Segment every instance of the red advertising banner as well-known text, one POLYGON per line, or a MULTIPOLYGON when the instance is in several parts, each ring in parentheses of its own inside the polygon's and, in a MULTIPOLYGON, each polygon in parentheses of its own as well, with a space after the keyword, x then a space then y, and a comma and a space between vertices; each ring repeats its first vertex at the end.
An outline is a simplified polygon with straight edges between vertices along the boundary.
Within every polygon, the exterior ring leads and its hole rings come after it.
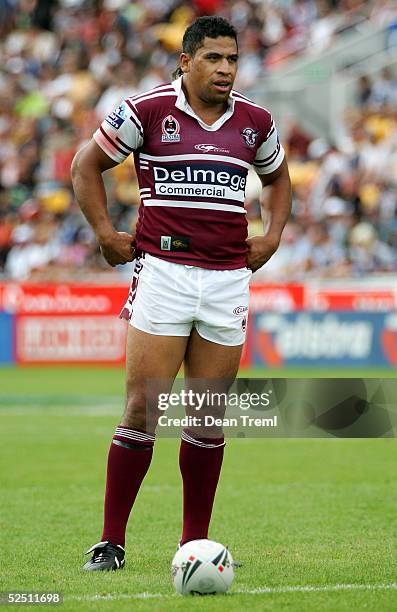
POLYGON ((5 283, 0 286, 0 310, 13 314, 55 315, 60 314, 87 314, 94 315, 117 314, 121 311, 128 294, 128 286, 112 285, 49 284, 49 285, 5 283))
POLYGON ((261 284, 255 284, 251 285, 250 305, 250 314, 254 314, 258 312, 272 311, 279 312, 291 312, 302 309, 304 304, 304 285, 300 284, 280 284, 267 285, 261 284))
POLYGON ((125 355, 125 338, 128 325, 118 317, 128 292, 128 286, 116 286, 60 284, 36 285, 8 283, 0 286, 0 310, 15 315, 15 352, 16 362, 21 364, 56 363, 93 363, 114 364, 123 363, 125 355))
POLYGON ((346 286, 326 287, 319 285, 315 285, 308 282, 305 288, 305 308, 309 310, 322 311, 345 311, 387 312, 397 308, 397 288, 369 288, 365 286, 355 286, 351 284, 346 284, 346 286))
POLYGON ((115 315, 103 316, 58 315, 54 316, 16 315, 16 357, 17 363, 105 363, 123 363, 125 354, 125 339, 127 328, 127 324, 119 319, 115 315))
MULTIPOLYGON (((15 356, 17 363, 25 364, 44 363, 87 363, 120 364, 124 362, 127 324, 118 318, 128 292, 128 285, 62 284, 20 284, 9 282, 0 285, 0 311, 12 318, 9 353, 15 356)), ((397 309, 397 282, 386 285, 385 281, 371 284, 362 282, 346 281, 333 284, 312 279, 303 284, 255 284, 251 285, 250 314, 248 320, 247 341, 244 347, 241 363, 241 367, 251 367, 253 360, 253 348, 258 332, 253 325, 254 318, 259 314, 290 315, 304 311, 338 313, 360 312, 387 313, 397 309)), ((278 366, 276 357, 273 366, 278 366)))

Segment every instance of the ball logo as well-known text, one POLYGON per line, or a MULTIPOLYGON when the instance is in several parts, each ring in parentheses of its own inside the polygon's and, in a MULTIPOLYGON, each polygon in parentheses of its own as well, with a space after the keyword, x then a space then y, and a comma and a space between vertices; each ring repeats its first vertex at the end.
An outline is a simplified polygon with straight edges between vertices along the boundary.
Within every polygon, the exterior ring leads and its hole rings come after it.
POLYGON ((179 142, 181 138, 180 133, 180 125, 178 121, 174 116, 170 114, 162 120, 162 126, 162 139, 161 137, 162 142, 179 142))
POLYGON ((256 140, 259 133, 259 130, 254 130, 253 128, 247 127, 241 131, 242 138, 243 136, 244 141, 248 146, 252 147, 256 144, 256 140))

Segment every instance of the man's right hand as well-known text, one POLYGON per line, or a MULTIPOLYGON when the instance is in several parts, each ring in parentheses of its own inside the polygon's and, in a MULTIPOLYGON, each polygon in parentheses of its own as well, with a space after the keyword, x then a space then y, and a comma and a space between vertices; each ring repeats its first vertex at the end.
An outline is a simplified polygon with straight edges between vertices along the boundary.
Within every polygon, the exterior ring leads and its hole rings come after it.
POLYGON ((99 245, 103 256, 109 265, 114 266, 132 261, 135 257, 135 236, 125 232, 117 232, 116 229, 113 233, 105 237, 98 238, 99 245))

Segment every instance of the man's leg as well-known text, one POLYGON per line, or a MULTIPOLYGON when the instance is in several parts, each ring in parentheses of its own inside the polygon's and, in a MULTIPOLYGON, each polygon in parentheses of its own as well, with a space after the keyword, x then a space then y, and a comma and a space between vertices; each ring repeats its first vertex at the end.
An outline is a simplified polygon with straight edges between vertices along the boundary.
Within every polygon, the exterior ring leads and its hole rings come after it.
MULTIPOLYGON (((182 434, 180 453, 180 468, 183 480, 183 530, 181 540, 181 544, 194 539, 207 538, 212 509, 222 464, 224 445, 224 438, 221 429, 219 433, 211 432, 211 437, 201 437, 199 432, 185 430, 182 434)), ((186 386, 190 388, 196 386, 196 382, 189 379, 206 379, 211 381, 220 380, 215 391, 226 392, 237 374, 241 355, 242 346, 226 346, 207 341, 200 336, 197 331, 193 329, 188 345, 185 360, 185 374, 186 386)))
MULTIPOLYGON (((147 415, 147 391, 146 387, 148 379, 165 379, 173 381, 180 368, 186 349, 188 337, 170 337, 148 334, 129 325, 127 338, 126 357, 126 401, 124 414, 120 424, 116 429, 109 451, 108 459, 106 489, 104 508, 104 525, 101 542, 110 542, 115 547, 124 546, 127 521, 139 489, 151 462, 156 422, 156 414, 147 415)), ((99 562, 93 563, 88 562, 86 569, 109 569, 99 562)), ((162 392, 170 392, 168 387, 162 392)))
POLYGON ((109 540, 114 543, 124 545, 125 531, 128 518, 137 493, 151 461, 154 439, 155 422, 148 421, 146 413, 146 388, 147 380, 152 378, 173 380, 178 372, 186 349, 188 337, 170 337, 151 335, 130 326, 128 331, 126 355, 126 402, 124 414, 113 438, 109 453, 105 502, 103 540, 109 540))

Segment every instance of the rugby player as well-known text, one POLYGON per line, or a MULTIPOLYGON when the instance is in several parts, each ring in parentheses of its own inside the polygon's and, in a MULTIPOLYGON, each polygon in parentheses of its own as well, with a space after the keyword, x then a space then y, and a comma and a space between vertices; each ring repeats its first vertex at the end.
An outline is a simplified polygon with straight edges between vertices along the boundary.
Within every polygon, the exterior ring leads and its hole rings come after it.
MULTIPOLYGON (((124 414, 112 440, 108 457, 102 540, 86 552, 93 555, 83 567, 87 570, 114 570, 123 568, 126 525, 140 486, 150 465, 155 437, 156 419, 146 412, 146 385, 152 378, 173 381, 183 362, 186 381, 204 379, 233 381, 237 374, 246 328, 251 273, 264 265, 277 249, 284 226, 290 213, 291 195, 289 174, 275 124, 269 112, 232 89, 238 62, 238 45, 236 31, 225 19, 215 16, 199 18, 185 31, 178 78, 145 93, 126 99, 103 122, 89 143, 76 154, 72 166, 73 186, 81 209, 94 230, 104 258, 112 266, 134 261, 134 270, 129 295, 121 316, 129 321, 126 350, 126 398, 124 414), (130 154, 134 155, 141 196, 136 235, 117 231, 113 226, 108 211, 102 173, 125 160, 130 154), (271 217, 265 235, 248 238, 244 201, 247 171, 253 166, 265 187, 269 186, 271 217)), ((214 498, 221 469, 225 442, 221 429, 215 436, 203 437, 192 429, 185 429, 181 435, 180 466, 183 483, 183 527, 180 543, 207 537, 214 498)))

